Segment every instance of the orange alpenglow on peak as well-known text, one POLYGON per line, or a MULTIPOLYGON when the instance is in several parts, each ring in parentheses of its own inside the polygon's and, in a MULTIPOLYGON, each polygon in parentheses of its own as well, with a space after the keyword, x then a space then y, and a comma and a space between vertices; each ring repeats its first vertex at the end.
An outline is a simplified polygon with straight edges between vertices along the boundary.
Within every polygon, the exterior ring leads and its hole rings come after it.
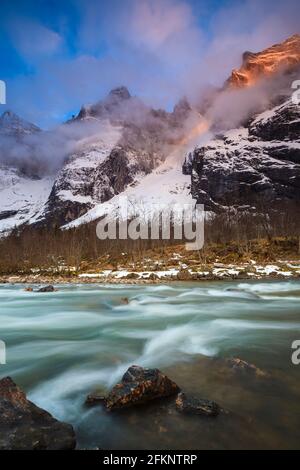
POLYGON ((300 65, 300 34, 295 34, 280 44, 276 44, 269 48, 257 53, 247 52, 243 53, 243 63, 241 67, 233 70, 231 76, 226 83, 226 87, 233 88, 238 88, 250 86, 256 83, 261 78, 270 76, 282 70, 288 69, 298 65, 300 65))

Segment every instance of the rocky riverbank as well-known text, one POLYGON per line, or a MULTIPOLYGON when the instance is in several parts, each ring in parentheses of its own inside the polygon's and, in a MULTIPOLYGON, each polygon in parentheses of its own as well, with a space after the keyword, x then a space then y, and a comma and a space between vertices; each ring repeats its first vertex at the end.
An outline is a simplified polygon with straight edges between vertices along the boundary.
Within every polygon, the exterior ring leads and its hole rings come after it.
POLYGON ((97 283, 128 284, 151 284, 175 281, 196 281, 231 280, 287 279, 300 278, 300 260, 285 261, 279 260, 275 263, 269 264, 252 261, 238 264, 233 264, 215 263, 190 267, 183 263, 179 264, 178 267, 172 267, 162 270, 157 269, 153 270, 142 270, 121 268, 119 269, 106 269, 82 271, 70 273, 66 272, 59 273, 55 272, 46 272, 42 271, 29 273, 20 273, 0 275, 0 284, 10 283, 15 284, 57 284, 80 283, 93 284, 97 283))
POLYGON ((45 258, 45 264, 31 265, 29 259, 24 261, 25 268, 16 268, 9 269, 3 265, 0 270, 0 282, 38 284, 77 283, 145 284, 178 281, 246 280, 273 279, 287 279, 300 277, 300 245, 298 239, 276 238, 272 240, 255 240, 245 246, 234 242, 209 246, 200 251, 187 251, 184 245, 165 246, 136 252, 108 253, 96 259, 88 260, 83 260, 75 265, 63 259, 53 260, 53 264, 49 264, 49 260, 45 258))

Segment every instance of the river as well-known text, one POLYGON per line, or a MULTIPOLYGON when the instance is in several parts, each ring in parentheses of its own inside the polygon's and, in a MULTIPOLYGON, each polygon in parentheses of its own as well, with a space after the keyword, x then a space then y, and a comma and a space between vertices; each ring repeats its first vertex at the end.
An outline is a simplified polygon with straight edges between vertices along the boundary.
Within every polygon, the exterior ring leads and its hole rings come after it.
POLYGON ((183 449, 300 448, 300 367, 291 363, 292 342, 300 338, 300 281, 255 281, 180 283, 153 285, 57 285, 58 291, 53 293, 24 292, 24 285, 0 285, 0 339, 6 342, 7 364, 0 366, 0 377, 9 375, 25 390, 31 400, 58 418, 75 425, 79 448, 124 449, 183 449), (107 413, 100 407, 89 408, 84 405, 86 395, 95 389, 104 394, 131 364, 160 368, 187 392, 199 397, 213 399, 229 412, 215 418, 181 415, 161 402, 120 413, 107 413), (234 371, 225 360, 231 357, 239 357, 268 372, 269 378, 259 378, 254 374, 234 371))

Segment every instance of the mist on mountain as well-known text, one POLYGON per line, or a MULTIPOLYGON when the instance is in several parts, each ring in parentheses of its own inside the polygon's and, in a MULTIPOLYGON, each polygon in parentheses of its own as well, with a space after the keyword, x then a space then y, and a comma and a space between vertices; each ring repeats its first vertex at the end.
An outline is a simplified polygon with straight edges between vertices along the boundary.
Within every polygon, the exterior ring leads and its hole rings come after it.
POLYGON ((131 148, 142 152, 147 151, 159 154, 162 161, 171 150, 189 131, 201 117, 197 111, 192 109, 186 100, 182 99, 175 107, 173 113, 160 109, 152 109, 137 97, 131 96, 126 87, 118 87, 110 92, 106 98, 92 105, 86 105, 82 107, 77 116, 50 131, 42 131, 34 125, 9 112, 4 113, 0 120, 0 163, 18 168, 24 174, 30 177, 41 177, 47 174, 55 174, 72 154, 78 152, 86 146, 98 141, 103 132, 103 128, 108 123, 113 126, 122 128, 121 138, 119 143, 122 147, 131 148))
POLYGON ((216 131, 222 131, 240 127, 246 125, 248 121, 256 115, 281 103, 292 95, 293 91, 292 84, 299 76, 300 70, 300 65, 288 72, 284 71, 273 76, 261 78, 257 83, 247 87, 241 88, 225 88, 214 95, 214 98, 206 108, 205 116, 212 124, 212 128, 216 131))
MULTIPOLYGON (((254 53, 247 51, 241 58, 241 67, 234 70, 222 88, 208 88, 193 99, 182 98, 175 106, 172 112, 161 109, 154 109, 137 96, 132 96, 124 85, 111 90, 105 98, 94 103, 83 105, 78 114, 71 119, 51 130, 41 131, 33 124, 27 122, 10 112, 4 113, 0 120, 0 163, 15 166, 24 174, 34 178, 57 172, 71 155, 79 152, 84 145, 97 141, 103 130, 103 126, 107 121, 113 126, 122 128, 121 136, 118 144, 127 150, 131 148, 137 153, 153 155, 156 162, 162 162, 171 154, 174 161, 174 149, 177 148, 176 158, 180 163, 192 146, 203 144, 211 137, 211 132, 217 132, 243 126, 255 115, 279 103, 294 92, 290 84, 299 77, 300 59, 300 35, 295 35, 280 44, 272 46, 261 52, 254 53)), ((191 89, 195 85, 191 77, 191 89)))
MULTIPOLYGON (((94 120, 81 122, 75 120, 61 125, 50 131, 27 132, 25 133, 19 128, 18 132, 0 132, 0 138, 1 142, 0 151, 0 163, 5 165, 14 166, 26 175, 31 176, 41 177, 46 174, 51 174, 56 172, 71 153, 73 153, 81 144, 84 140, 98 135, 102 128, 102 123, 94 120)), ((33 125, 22 121, 28 128, 33 125)))

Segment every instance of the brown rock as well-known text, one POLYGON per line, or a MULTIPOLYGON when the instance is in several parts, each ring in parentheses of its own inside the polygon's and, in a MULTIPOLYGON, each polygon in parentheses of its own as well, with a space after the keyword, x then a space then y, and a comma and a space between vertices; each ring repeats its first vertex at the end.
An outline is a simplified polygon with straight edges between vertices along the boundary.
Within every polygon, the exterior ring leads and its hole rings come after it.
POLYGON ((228 79, 226 84, 228 88, 242 88, 246 86, 252 85, 257 82, 260 78, 269 76, 283 69, 291 69, 300 63, 300 34, 295 34, 280 44, 276 44, 260 52, 255 53, 247 51, 243 54, 243 63, 240 69, 233 70, 230 78, 228 79))
POLYGON ((194 277, 193 276, 188 270, 180 270, 177 275, 177 279, 183 281, 193 280, 194 277))
POLYGON ((158 278, 156 274, 152 272, 147 279, 150 280, 157 280, 158 278))
POLYGON ((137 273, 133 272, 129 273, 128 273, 125 278, 126 279, 138 279, 139 277, 139 275, 137 273))
POLYGON ((257 376, 258 377, 263 377, 267 378, 269 375, 268 373, 260 369, 253 364, 247 362, 239 358, 230 358, 226 360, 226 361, 234 371, 246 372, 251 373, 257 376))
POLYGON ((170 396, 180 392, 179 386, 157 369, 148 369, 133 365, 127 371, 124 375, 120 383, 114 386, 106 399, 106 405, 108 410, 113 410, 142 404, 156 399, 170 396))
POLYGON ((186 413, 201 415, 211 417, 215 417, 219 414, 221 410, 218 404, 212 401, 204 399, 200 399, 193 397, 187 397, 184 393, 180 393, 176 400, 176 408, 180 411, 186 413))
POLYGON ((57 420, 44 410, 38 407, 28 400, 24 392, 15 384, 11 378, 7 377, 0 381, 0 450, 32 450, 36 449, 53 450, 70 450, 75 448, 76 444, 76 440, 74 431, 71 425, 61 422, 57 420))
POLYGON ((48 286, 43 287, 37 290, 39 291, 36 292, 41 293, 54 292, 55 290, 55 289, 52 285, 48 285, 48 286))

